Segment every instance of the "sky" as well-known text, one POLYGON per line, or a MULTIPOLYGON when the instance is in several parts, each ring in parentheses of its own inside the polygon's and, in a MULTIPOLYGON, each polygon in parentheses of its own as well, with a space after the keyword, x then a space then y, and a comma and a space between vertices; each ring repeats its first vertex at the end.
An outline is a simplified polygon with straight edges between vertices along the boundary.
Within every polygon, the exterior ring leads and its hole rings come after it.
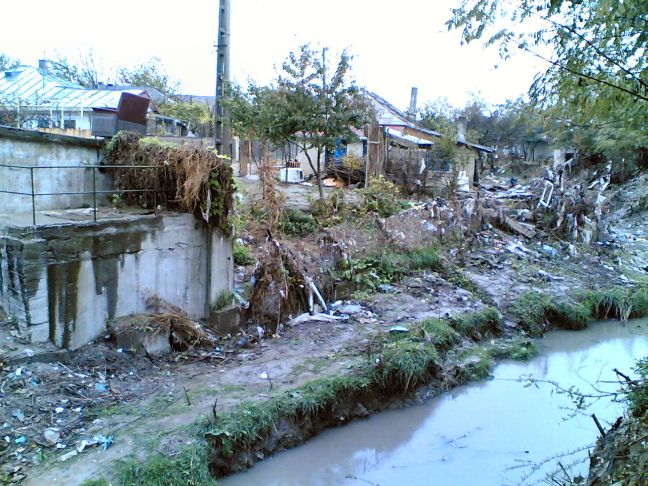
MULTIPOLYGON (((448 32, 445 23, 460 0, 231 0, 231 73, 234 80, 245 85, 250 78, 263 85, 273 80, 283 59, 301 44, 330 48, 329 58, 344 48, 354 55, 352 72, 357 84, 377 93, 400 108, 408 107, 411 88, 415 85, 419 91, 419 107, 436 98, 445 97, 454 105, 462 106, 474 93, 493 105, 525 94, 536 72, 543 68, 541 61, 521 52, 505 62, 500 59, 496 47, 485 49, 480 43, 461 46, 459 31, 448 32)), ((72 59, 91 49, 100 72, 106 80, 117 66, 134 66, 152 57, 160 57, 167 73, 181 82, 181 92, 198 95, 212 95, 215 90, 215 45, 218 21, 218 0, 191 0, 168 2, 157 0, 2 0, 0 52, 19 58, 25 64, 36 65, 40 58, 62 54, 72 59)))

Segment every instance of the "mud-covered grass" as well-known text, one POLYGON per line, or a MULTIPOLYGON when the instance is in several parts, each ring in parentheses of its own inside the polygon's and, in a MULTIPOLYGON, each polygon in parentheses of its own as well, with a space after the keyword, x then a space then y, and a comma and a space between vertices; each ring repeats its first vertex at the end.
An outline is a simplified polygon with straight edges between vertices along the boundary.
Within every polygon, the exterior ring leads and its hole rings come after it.
POLYGON ((541 335, 544 331, 553 327, 572 330, 584 329, 591 321, 603 319, 615 319, 624 320, 648 316, 648 285, 631 289, 619 288, 579 291, 570 296, 559 299, 548 294, 534 291, 528 291, 522 294, 512 305, 512 309, 520 324, 529 334, 536 336, 541 335))

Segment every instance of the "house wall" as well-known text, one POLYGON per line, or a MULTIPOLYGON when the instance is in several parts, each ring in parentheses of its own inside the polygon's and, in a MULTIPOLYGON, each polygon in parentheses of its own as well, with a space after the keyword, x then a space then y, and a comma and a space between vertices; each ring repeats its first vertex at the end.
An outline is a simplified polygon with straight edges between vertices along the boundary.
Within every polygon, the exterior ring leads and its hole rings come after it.
POLYGON ((219 292, 232 289, 233 265, 231 240, 215 229, 211 234, 211 246, 208 242, 208 229, 189 214, 168 213, 158 215, 130 216, 115 220, 80 224, 59 224, 35 228, 0 227, 0 305, 8 315, 13 316, 26 328, 33 342, 51 341, 59 346, 75 349, 105 333, 107 319, 148 311, 145 300, 153 294, 181 308, 194 318, 206 317, 219 292), (211 281, 209 296, 207 292, 208 250, 211 255, 210 277, 211 281))
MULTIPOLYGON (((36 166, 34 173, 34 193, 89 192, 93 191, 93 170, 81 168, 66 169, 67 166, 94 165, 100 163, 102 156, 101 148, 94 142, 84 145, 82 139, 74 139, 67 137, 20 130, 9 131, 5 129, 0 129, 0 164, 19 166, 36 166), (18 138, 14 135, 18 135, 25 138, 18 138)), ((0 213, 26 213, 32 211, 32 189, 31 170, 27 168, 9 168, 0 166, 0 213), (27 196, 2 193, 3 190, 31 194, 27 196)), ((93 195, 57 195, 36 197, 36 210, 90 207, 93 203, 93 195)), ((97 190, 112 190, 112 184, 107 176, 96 170, 95 181, 97 190)), ((103 201, 106 197, 100 197, 99 202, 103 201)))
MULTIPOLYGON (((305 152, 300 149, 297 154, 297 159, 302 169, 305 177, 314 173, 310 165, 306 156, 305 152)), ((317 167, 317 149, 311 148, 308 152, 314 167, 317 167)), ((322 153, 321 159, 321 163, 323 167, 324 161, 324 155, 322 153)))

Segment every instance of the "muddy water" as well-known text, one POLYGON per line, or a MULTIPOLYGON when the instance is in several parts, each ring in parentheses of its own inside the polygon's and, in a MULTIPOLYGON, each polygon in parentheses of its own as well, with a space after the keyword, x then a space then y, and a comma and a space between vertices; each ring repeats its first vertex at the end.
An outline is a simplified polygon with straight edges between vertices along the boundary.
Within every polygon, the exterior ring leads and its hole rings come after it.
MULTIPOLYGON (((617 389, 613 368, 629 371, 636 359, 648 355, 648 319, 630 321, 624 326, 617 322, 598 323, 581 332, 558 331, 551 333, 541 341, 542 355, 528 362, 505 361, 496 366, 493 380, 461 387, 418 406, 383 412, 341 428, 329 430, 301 447, 281 453, 260 463, 249 471, 235 475, 221 482, 226 486, 247 485, 489 485, 534 484, 558 467, 556 460, 535 466, 553 456, 586 446, 595 440, 597 432, 590 414, 595 413, 606 426, 622 412, 622 404, 601 400, 582 413, 574 416, 573 402, 563 394, 557 394, 549 384, 526 385, 518 378, 531 376, 539 380, 553 380, 565 387, 575 386, 591 393, 591 383, 609 390, 617 389)), ((582 460, 574 468, 585 475, 587 451, 582 451, 559 459, 564 466, 582 460)))

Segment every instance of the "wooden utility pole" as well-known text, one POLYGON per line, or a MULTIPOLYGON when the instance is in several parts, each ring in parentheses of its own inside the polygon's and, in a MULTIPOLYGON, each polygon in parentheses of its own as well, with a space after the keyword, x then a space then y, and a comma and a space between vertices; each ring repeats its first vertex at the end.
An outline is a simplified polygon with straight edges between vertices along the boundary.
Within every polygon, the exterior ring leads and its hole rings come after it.
POLYGON ((231 126, 228 119, 229 115, 222 105, 222 101, 226 87, 230 79, 230 0, 219 0, 219 21, 217 51, 216 82, 216 90, 214 116, 215 116, 215 146, 219 153, 230 156, 232 155, 231 144, 231 126))

